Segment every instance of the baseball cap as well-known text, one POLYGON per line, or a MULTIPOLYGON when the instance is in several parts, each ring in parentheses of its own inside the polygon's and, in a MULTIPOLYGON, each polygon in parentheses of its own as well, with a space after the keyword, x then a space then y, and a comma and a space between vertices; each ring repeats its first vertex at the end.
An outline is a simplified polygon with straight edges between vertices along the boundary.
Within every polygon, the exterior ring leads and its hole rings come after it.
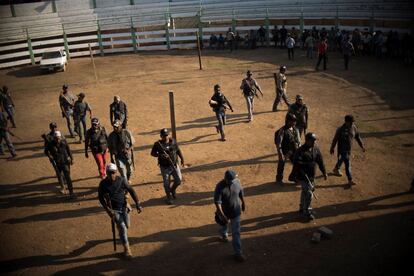
POLYGON ((106 172, 115 172, 117 171, 117 167, 116 164, 112 163, 111 163, 107 165, 106 168, 106 172))
POLYGON ((59 131, 55 131, 54 133, 54 137, 56 137, 61 138, 62 136, 61 132, 59 131))
POLYGON ((122 124, 120 120, 115 120, 113 124, 114 127, 118 127, 122 125, 120 124, 122 124))
POLYGON ((95 117, 91 119, 91 124, 95 124, 95 125, 99 124, 99 119, 95 117))
POLYGON ((296 100, 303 100, 303 96, 301 95, 296 95, 296 100))
POLYGON ((80 93, 76 96, 84 98, 85 97, 85 93, 82 92, 80 93))
POLYGON ((355 121, 353 115, 349 114, 345 116, 345 122, 354 122, 355 121))
POLYGON ((252 73, 249 69, 246 74, 248 75, 252 75, 252 73))
POLYGON ((227 170, 225 173, 225 179, 229 181, 230 181, 234 180, 237 176, 236 172, 233 170, 227 170))
POLYGON ((169 133, 168 129, 164 128, 165 129, 161 129, 160 134, 162 136, 168 136, 169 134, 169 133))
POLYGON ((49 128, 57 128, 57 123, 56 122, 52 122, 49 124, 49 128))

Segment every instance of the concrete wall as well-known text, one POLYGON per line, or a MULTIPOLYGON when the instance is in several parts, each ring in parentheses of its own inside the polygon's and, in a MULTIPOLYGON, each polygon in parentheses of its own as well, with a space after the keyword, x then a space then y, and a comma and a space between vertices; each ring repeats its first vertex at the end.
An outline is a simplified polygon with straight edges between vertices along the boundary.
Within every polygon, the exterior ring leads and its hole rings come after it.
POLYGON ((12 16, 10 6, 6 5, 2 6, 0 6, 0 18, 10 17, 12 16))
POLYGON ((52 4, 52 2, 37 2, 39 3, 34 3, 18 4, 14 5, 15 12, 17 17, 20 16, 40 15, 41 14, 53 13, 52 4))
POLYGON ((58 11, 78 10, 82 10, 89 9, 93 7, 93 1, 91 0, 56 0, 56 6, 58 11))
POLYGON ((130 5, 130 0, 96 0, 96 4, 97 8, 101 8, 121 6, 130 5))

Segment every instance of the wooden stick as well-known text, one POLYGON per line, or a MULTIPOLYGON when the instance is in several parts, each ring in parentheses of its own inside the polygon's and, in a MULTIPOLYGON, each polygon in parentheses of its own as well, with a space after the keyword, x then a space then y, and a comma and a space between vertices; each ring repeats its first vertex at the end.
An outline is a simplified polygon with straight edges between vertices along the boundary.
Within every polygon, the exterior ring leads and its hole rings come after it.
POLYGON ((199 65, 199 69, 202 70, 203 70, 202 65, 201 54, 200 43, 200 39, 198 31, 196 33, 197 46, 198 50, 199 65))
POLYGON ((98 77, 97 75, 96 68, 92 52, 91 45, 89 44, 88 43, 90 55, 93 67, 94 74, 96 82, 97 80, 98 82, 98 77))
POLYGON ((169 92, 169 96, 170 112, 170 117, 172 133, 172 136, 174 140, 177 140, 176 131, 175 115, 174 102, 174 93, 171 89, 169 92))

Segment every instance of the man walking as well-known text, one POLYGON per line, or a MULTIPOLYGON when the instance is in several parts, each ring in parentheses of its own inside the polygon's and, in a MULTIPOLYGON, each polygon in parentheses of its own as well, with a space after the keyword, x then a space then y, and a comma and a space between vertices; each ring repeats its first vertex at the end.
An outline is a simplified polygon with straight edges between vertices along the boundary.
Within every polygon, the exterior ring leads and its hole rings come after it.
MULTIPOLYGON (((52 156, 48 150, 51 146, 55 139, 55 133, 58 129, 57 130, 57 125, 54 121, 49 124, 50 133, 46 133, 41 136, 44 140, 44 152, 45 154, 48 158, 56 174, 56 176, 61 187, 60 193, 65 194, 66 194, 66 190, 64 182, 61 180, 63 180, 60 176, 60 172, 55 161, 52 156)), ((63 135, 62 134, 62 139, 64 139, 63 135)))
POLYGON ((297 120, 296 125, 296 127, 299 131, 300 136, 302 136, 302 133, 306 134, 306 130, 308 125, 308 108, 303 102, 303 98, 300 94, 296 96, 296 101, 295 103, 290 105, 288 111, 288 113, 294 114, 297 120))
POLYGON ((123 129, 121 120, 115 120, 113 124, 113 130, 110 134, 108 138, 108 145, 112 164, 115 160, 122 176, 129 182, 132 172, 132 167, 134 167, 133 144, 134 146, 135 140, 130 131, 126 129, 123 129))
POLYGON ((220 133, 221 137, 221 141, 226 141, 224 130, 224 126, 226 123, 226 110, 229 109, 233 112, 233 109, 230 103, 221 91, 220 87, 217 83, 214 87, 214 94, 211 98, 209 102, 210 106, 212 107, 214 112, 215 112, 218 123, 216 127, 217 133, 220 133))
POLYGON ((349 186, 356 185, 352 178, 351 169, 350 159, 352 146, 352 140, 355 139, 358 143, 364 153, 365 149, 362 140, 356 126, 354 123, 354 117, 351 115, 345 115, 345 122, 342 126, 338 128, 333 139, 330 150, 330 154, 334 154, 334 150, 337 143, 338 146, 337 149, 338 160, 333 171, 336 176, 342 176, 340 169, 342 163, 345 163, 345 169, 348 180, 349 186))
POLYGON ((283 184, 283 176, 285 164, 289 159, 291 162, 296 151, 301 145, 299 133, 298 129, 296 127, 296 119, 295 115, 288 113, 286 117, 285 124, 284 126, 275 132, 275 140, 274 140, 279 158, 278 162, 276 180, 276 184, 283 184))
POLYGON ((67 125, 71 139, 75 137, 73 130, 72 124, 73 118, 73 111, 75 100, 75 96, 68 91, 68 86, 69 85, 65 84, 62 87, 63 91, 61 93, 59 97, 59 104, 61 109, 62 115, 62 117, 66 119, 67 125))
POLYGON ((326 70, 327 68, 327 51, 328 47, 327 40, 326 38, 323 38, 318 47, 318 59, 317 64, 315 70, 319 70, 319 66, 322 60, 323 60, 323 69, 326 70))
POLYGON ((73 187, 71 178, 70 173, 70 166, 73 165, 73 157, 70 149, 68 143, 64 140, 60 131, 54 131, 54 140, 48 146, 46 152, 46 156, 53 158, 57 168, 58 172, 58 177, 60 178, 59 183, 65 183, 67 188, 69 191, 70 200, 75 198, 73 191, 73 187))
POLYGON ((79 136, 79 143, 82 143, 83 137, 86 133, 86 114, 89 110, 89 119, 93 118, 92 117, 92 113, 90 105, 85 101, 84 102, 85 95, 82 91, 78 96, 78 100, 75 102, 74 107, 74 111, 73 115, 75 124, 75 131, 79 136), (81 123, 82 124, 82 128, 84 129, 81 129, 81 123))
POLYGON ((317 138, 315 134, 310 132, 305 135, 305 144, 303 145, 296 151, 293 162, 294 164, 295 177, 297 184, 301 186, 300 208, 299 212, 303 214, 307 219, 311 220, 315 219, 315 216, 311 206, 315 184, 314 184, 316 164, 318 165, 321 172, 323 173, 325 180, 327 180, 327 175, 325 167, 321 153, 315 142, 317 138))
POLYGON ((285 103, 289 108, 290 104, 287 97, 286 91, 287 85, 287 81, 285 73, 286 73, 286 66, 281 66, 278 74, 274 73, 274 77, 276 84, 276 96, 275 100, 273 104, 272 111, 274 112, 278 111, 278 106, 282 99, 283 99, 285 103))
POLYGON ((153 146, 151 151, 151 155, 158 158, 158 162, 163 180, 163 184, 166 196, 166 201, 169 205, 173 204, 173 199, 176 199, 176 189, 181 183, 182 178, 180 168, 177 164, 178 160, 177 156, 179 156, 181 161, 181 166, 184 166, 184 158, 182 153, 177 143, 173 138, 169 137, 168 129, 165 128, 160 131, 160 140, 156 141, 153 146), (170 179, 171 175, 173 178, 173 186, 170 185, 170 179))
POLYGON ((119 120, 121 123, 123 129, 125 129, 127 126, 128 114, 127 109, 127 105, 122 101, 121 100, 120 96, 116 95, 113 102, 110 106, 110 121, 112 126, 116 120, 119 120))
POLYGON ((0 102, 5 112, 6 112, 11 123, 13 128, 16 128, 15 120, 14 115, 14 110, 15 106, 10 93, 7 86, 3 86, 3 87, 1 90, 0 98, 0 102))
POLYGON ((101 126, 98 118, 92 118, 91 122, 92 128, 88 129, 85 135, 85 158, 89 158, 88 152, 88 148, 90 148, 94 158, 97 164, 99 173, 101 178, 104 179, 106 176, 106 166, 108 154, 108 138, 104 127, 101 126))
POLYGON ((100 182, 98 190, 98 197, 101 204, 109 216, 117 225, 119 236, 122 242, 124 249, 124 257, 128 259, 133 258, 128 239, 128 234, 127 232, 130 226, 130 221, 129 212, 132 211, 128 206, 126 199, 126 194, 129 193, 134 201, 139 214, 143 211, 135 191, 128 183, 125 177, 119 177, 117 174, 117 165, 111 163, 106 166, 107 177, 100 182))
POLYGON ((231 170, 227 170, 225 173, 224 179, 217 184, 214 193, 214 200, 216 208, 216 214, 220 219, 221 223, 219 231, 221 241, 228 242, 228 224, 231 223, 232 237, 232 243, 235 254, 235 259, 240 262, 244 262, 246 259, 242 252, 242 247, 240 234, 241 226, 240 228, 241 220, 241 212, 246 210, 246 205, 244 199, 243 189, 235 171, 231 170))
POLYGON ((250 123, 253 119, 254 99, 255 95, 257 97, 257 91, 259 91, 263 98, 263 94, 260 87, 254 78, 252 78, 252 74, 251 71, 247 71, 246 75, 248 76, 246 78, 242 80, 240 88, 246 100, 247 107, 248 111, 248 119, 250 123))
POLYGON ((12 158, 16 157, 17 155, 15 151, 15 149, 11 141, 10 136, 10 131, 8 125, 7 114, 3 111, 3 107, 1 105, 0 107, 0 155, 4 155, 3 144, 3 139, 4 139, 6 143, 12 158))

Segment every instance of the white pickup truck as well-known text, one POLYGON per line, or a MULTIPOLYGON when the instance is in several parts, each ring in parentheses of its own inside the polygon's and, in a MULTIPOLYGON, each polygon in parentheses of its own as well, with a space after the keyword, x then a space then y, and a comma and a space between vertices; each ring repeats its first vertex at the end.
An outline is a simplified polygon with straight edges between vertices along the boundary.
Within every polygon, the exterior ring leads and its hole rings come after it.
POLYGON ((46 72, 58 70, 66 71, 67 62, 67 58, 66 53, 65 51, 58 49, 57 50, 45 52, 42 55, 40 62, 40 67, 42 71, 42 72, 46 72))

